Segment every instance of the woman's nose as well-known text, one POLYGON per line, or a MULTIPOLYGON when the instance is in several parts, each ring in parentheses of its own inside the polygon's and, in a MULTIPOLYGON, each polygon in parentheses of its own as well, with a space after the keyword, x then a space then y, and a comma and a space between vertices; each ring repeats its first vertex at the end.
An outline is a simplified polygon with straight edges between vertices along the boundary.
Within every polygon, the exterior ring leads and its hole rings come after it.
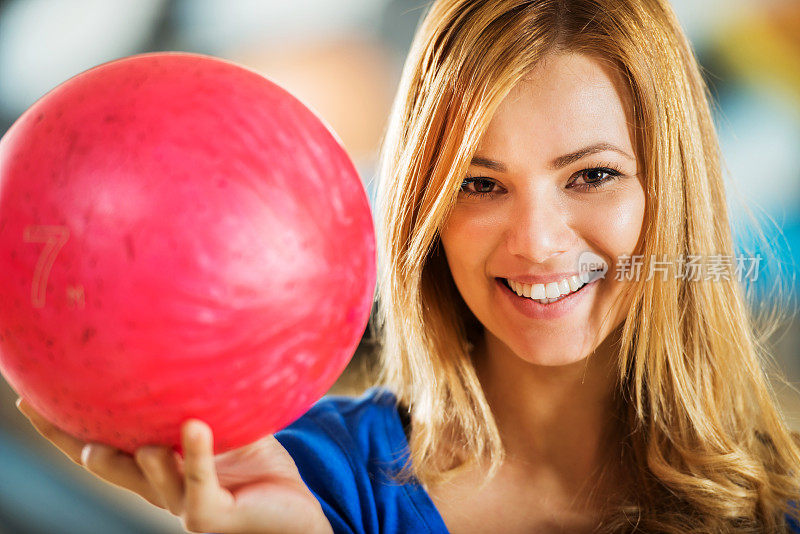
POLYGON ((533 263, 542 263, 551 258, 570 249, 575 234, 569 226, 569 217, 565 208, 554 195, 549 196, 540 192, 536 193, 530 192, 525 197, 516 202, 507 221, 507 245, 510 253, 524 258, 533 263))

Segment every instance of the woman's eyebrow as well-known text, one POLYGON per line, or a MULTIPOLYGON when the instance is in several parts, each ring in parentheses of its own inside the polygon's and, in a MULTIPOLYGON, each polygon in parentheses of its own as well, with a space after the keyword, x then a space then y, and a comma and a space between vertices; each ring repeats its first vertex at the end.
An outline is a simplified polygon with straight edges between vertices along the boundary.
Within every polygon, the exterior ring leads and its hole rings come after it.
MULTIPOLYGON (((635 159, 630 154, 613 144, 606 142, 599 142, 587 146, 573 152, 558 157, 551 161, 550 168, 554 170, 558 170, 587 156, 601 152, 608 151, 613 151, 618 153, 631 160, 635 159)), ((507 172, 507 167, 501 162, 488 158, 476 154, 471 160, 471 165, 483 167, 503 173, 507 172)))
POLYGON ((491 159, 476 155, 472 159, 470 165, 473 165, 483 167, 503 173, 507 172, 506 166, 502 163, 491 159))
POLYGON ((614 151, 631 160, 635 159, 622 149, 611 143, 605 142, 598 142, 582 148, 574 152, 563 155, 556 158, 550 163, 550 168, 554 170, 560 169, 589 155, 606 151, 614 151))

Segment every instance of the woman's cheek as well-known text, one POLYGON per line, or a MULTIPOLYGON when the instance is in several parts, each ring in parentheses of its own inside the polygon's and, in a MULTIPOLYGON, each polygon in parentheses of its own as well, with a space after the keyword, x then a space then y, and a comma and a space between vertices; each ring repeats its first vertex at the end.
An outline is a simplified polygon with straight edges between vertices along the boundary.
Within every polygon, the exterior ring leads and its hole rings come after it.
POLYGON ((604 290, 599 296, 600 300, 598 304, 601 308, 614 307, 610 311, 613 317, 612 326, 618 324, 624 319, 629 303, 630 295, 624 293, 626 281, 616 279, 619 257, 623 255, 634 255, 641 232, 644 216, 644 192, 637 180, 636 186, 622 189, 592 203, 592 213, 585 214, 581 224, 585 231, 584 236, 594 252, 602 254, 610 262, 605 278, 604 290))
POLYGON ((501 210, 495 209, 485 206, 472 205, 466 204, 455 208, 443 226, 441 232, 442 241, 446 248, 450 248, 455 254, 480 259, 483 254, 492 247, 493 242, 502 227, 505 218, 501 210))
POLYGON ((451 272, 457 284, 461 287, 462 278, 468 278, 468 273, 472 272, 481 255, 478 249, 485 244, 489 236, 487 232, 490 228, 486 221, 472 210, 457 207, 451 214, 442 228, 440 233, 442 245, 451 272))
POLYGON ((639 184, 635 187, 621 188, 587 205, 587 209, 583 210, 581 225, 584 229, 584 238, 597 252, 607 256, 612 263, 616 263, 618 256, 624 254, 631 255, 635 250, 642 228, 644 213, 644 192, 639 184))

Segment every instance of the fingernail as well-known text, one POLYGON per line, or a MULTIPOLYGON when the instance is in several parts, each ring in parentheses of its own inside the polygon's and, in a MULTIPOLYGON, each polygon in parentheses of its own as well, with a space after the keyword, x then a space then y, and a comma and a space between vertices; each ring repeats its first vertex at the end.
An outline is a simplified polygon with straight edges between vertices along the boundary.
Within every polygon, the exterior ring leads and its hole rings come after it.
POLYGON ((192 421, 189 425, 188 431, 190 439, 196 440, 201 439, 204 435, 204 430, 200 424, 194 421, 192 421))
POLYGON ((20 408, 21 401, 22 403, 22 398, 20 397, 18 397, 15 402, 15 405, 18 410, 22 410, 20 408))
POLYGON ((189 439, 194 440, 192 441, 204 440, 206 439, 207 433, 203 423, 197 420, 192 420, 189 424, 188 431, 189 439))
POLYGON ((87 462, 89 455, 91 452, 91 447, 89 443, 87 443, 82 447, 80 456, 81 464, 85 466, 87 462))

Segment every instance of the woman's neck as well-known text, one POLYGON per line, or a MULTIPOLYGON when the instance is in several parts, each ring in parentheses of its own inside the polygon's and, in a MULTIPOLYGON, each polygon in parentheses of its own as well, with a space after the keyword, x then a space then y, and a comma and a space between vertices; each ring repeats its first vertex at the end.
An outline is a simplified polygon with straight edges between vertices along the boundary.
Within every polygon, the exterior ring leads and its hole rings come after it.
POLYGON ((614 487, 619 476, 619 415, 614 391, 616 354, 613 346, 621 329, 616 329, 590 356, 576 363, 562 366, 540 366, 522 360, 503 343, 488 332, 475 349, 475 366, 505 446, 509 464, 567 498, 586 494, 586 499, 592 500, 591 489, 598 490, 598 476, 604 468, 610 468, 604 486, 614 487))

